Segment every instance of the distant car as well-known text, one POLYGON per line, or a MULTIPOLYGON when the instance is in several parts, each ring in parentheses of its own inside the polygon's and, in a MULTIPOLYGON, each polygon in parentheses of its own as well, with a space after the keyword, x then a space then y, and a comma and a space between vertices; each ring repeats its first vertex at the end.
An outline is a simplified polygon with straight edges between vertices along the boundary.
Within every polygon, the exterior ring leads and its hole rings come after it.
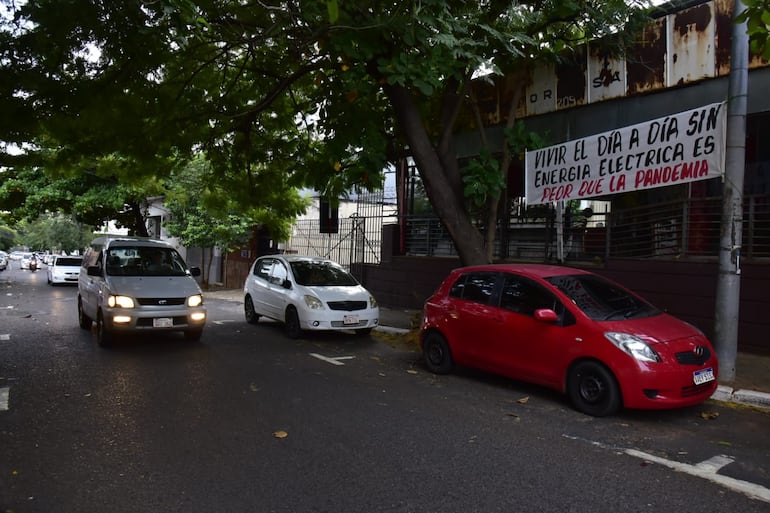
POLYGON ((346 270, 336 262, 326 259, 309 256, 287 255, 271 255, 258 258, 252 265, 244 285, 244 308, 246 320, 250 323, 256 323, 261 316, 284 322, 286 334, 291 338, 299 338, 305 330, 351 330, 360 335, 368 335, 379 322, 379 307, 373 295, 366 289, 346 270))
POLYGON ((425 304, 420 336, 420 342, 426 367, 434 373, 448 373, 457 363, 559 390, 567 394, 576 409, 592 416, 611 415, 620 408, 657 409, 692 406, 707 400, 717 389, 718 363, 714 349, 703 333, 691 325, 659 310, 637 295, 610 280, 588 271, 566 267, 530 264, 497 264, 454 269, 425 304))
POLYGON ((3 271, 7 269, 8 262, 8 258, 4 255, 0 255, 0 271, 3 271))
POLYGON ((68 283, 77 284, 79 276, 80 268, 82 264, 82 257, 55 256, 51 262, 47 267, 47 280, 50 285, 68 283))
POLYGON ((23 253, 21 254, 20 263, 20 269, 25 270, 29 270, 30 268, 30 263, 34 255, 33 256, 33 253, 26 252, 28 253, 23 253))

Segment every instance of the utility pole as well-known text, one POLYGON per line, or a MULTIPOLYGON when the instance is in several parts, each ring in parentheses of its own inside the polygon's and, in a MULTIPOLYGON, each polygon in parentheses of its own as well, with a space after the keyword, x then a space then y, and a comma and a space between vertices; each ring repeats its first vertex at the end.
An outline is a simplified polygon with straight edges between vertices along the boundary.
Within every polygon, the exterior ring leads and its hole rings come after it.
POLYGON ((744 185, 746 122, 748 89, 748 54, 749 44, 746 23, 737 23, 735 19, 745 8, 741 0, 735 0, 733 10, 732 45, 727 108, 726 147, 726 166, 724 178, 722 212, 721 217, 718 277, 716 295, 714 334, 717 354, 720 362, 720 382, 733 383, 736 374, 737 340, 739 320, 742 229, 743 215, 743 189, 744 185))

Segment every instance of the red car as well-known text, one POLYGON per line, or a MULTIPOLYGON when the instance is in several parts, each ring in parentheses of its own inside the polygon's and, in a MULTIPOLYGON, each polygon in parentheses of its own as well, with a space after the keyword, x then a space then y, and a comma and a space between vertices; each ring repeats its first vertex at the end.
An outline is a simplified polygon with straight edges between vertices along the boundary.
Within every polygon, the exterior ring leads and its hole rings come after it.
POLYGON ((608 279, 587 271, 568 267, 532 264, 495 264, 454 269, 425 304, 420 336, 420 342, 426 367, 434 373, 449 373, 455 364, 476 368, 559 390, 568 395, 577 410, 593 416, 609 416, 620 408, 657 409, 684 407, 698 404, 709 398, 717 388, 718 362, 712 345, 702 332, 691 325, 659 310, 637 295, 608 279))

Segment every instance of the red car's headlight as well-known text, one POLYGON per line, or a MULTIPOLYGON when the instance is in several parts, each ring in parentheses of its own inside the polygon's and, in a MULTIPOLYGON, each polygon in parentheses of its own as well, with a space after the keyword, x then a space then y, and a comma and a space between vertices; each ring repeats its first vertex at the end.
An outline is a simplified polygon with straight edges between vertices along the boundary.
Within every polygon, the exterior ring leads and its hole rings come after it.
POLYGON ((637 336, 631 334, 618 332, 607 332, 604 336, 617 347, 638 360, 646 362, 660 362, 660 357, 652 347, 637 336))

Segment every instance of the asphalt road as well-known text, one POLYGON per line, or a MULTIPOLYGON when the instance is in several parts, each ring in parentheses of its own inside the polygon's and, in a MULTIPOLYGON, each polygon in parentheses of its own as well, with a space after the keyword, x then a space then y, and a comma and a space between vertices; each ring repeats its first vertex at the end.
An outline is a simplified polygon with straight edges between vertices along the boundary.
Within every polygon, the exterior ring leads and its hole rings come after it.
POLYGON ((0 274, 0 512, 32 513, 213 512, 567 512, 768 512, 770 508, 770 413, 709 402, 696 408, 667 412, 625 412, 613 418, 595 419, 575 412, 561 395, 525 384, 468 371, 438 378, 424 370, 416 353, 375 336, 365 340, 346 333, 309 335, 297 341, 288 340, 276 323, 245 324, 240 303, 209 299, 209 320, 201 342, 191 343, 178 336, 126 338, 107 350, 97 347, 91 334, 77 327, 75 286, 47 286, 45 272, 19 271, 16 266, 0 274))

